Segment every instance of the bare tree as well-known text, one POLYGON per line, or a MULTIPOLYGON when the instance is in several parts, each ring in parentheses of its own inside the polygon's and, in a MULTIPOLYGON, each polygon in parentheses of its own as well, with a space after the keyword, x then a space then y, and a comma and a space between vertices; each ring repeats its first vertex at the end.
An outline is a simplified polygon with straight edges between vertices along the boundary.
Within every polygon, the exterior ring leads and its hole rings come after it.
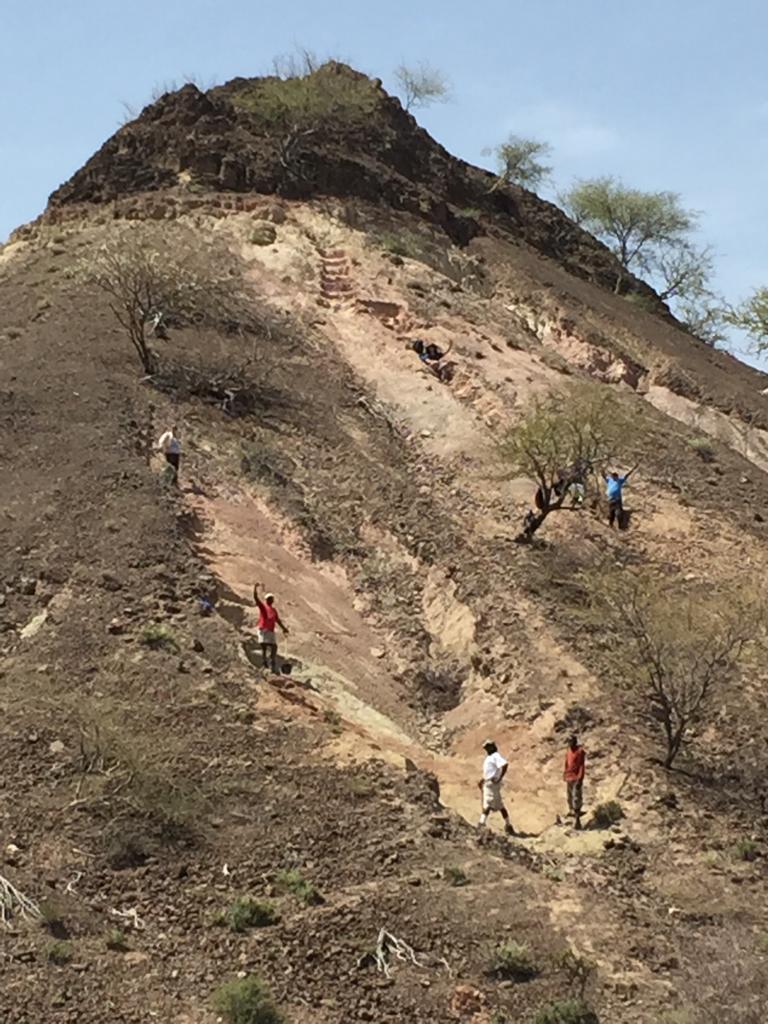
POLYGON ((158 362, 153 342, 170 327, 190 325, 219 327, 229 331, 247 326, 252 316, 249 296, 240 265, 224 243, 205 242, 189 227, 179 224, 161 226, 140 223, 122 225, 111 230, 102 244, 89 252, 81 261, 76 271, 79 279, 96 286, 108 297, 110 308, 135 350, 145 374, 156 373, 158 362))
POLYGON ((325 63, 338 58, 331 57, 321 58, 313 51, 305 47, 298 46, 293 52, 276 56, 272 59, 272 70, 274 75, 282 80, 305 77, 314 73, 325 63))
POLYGON ((676 303, 675 314, 690 334, 711 347, 721 346, 727 348, 727 335, 725 329, 728 322, 727 315, 727 307, 725 301, 708 290, 698 295, 680 297, 676 303))
POLYGON ((713 259, 711 247, 699 249, 687 242, 682 240, 676 244, 664 248, 656 254, 651 265, 660 281, 658 293, 661 300, 666 302, 682 295, 698 294, 706 290, 706 283, 713 271, 713 259))
POLYGON ((536 512, 529 511, 518 541, 529 541, 551 513, 569 507, 566 503, 567 497, 582 496, 597 462, 606 458, 612 443, 618 433, 620 414, 612 396, 586 389, 566 394, 554 394, 536 401, 525 419, 504 438, 500 445, 500 455, 510 474, 529 477, 536 483, 536 512))
POLYGON ((395 69, 395 77, 400 87, 406 112, 416 108, 428 106, 435 102, 444 102, 448 99, 450 88, 449 81, 443 73, 426 62, 420 62, 414 66, 402 64, 395 69))
POLYGON ((145 103, 140 107, 126 100, 120 101, 123 112, 119 119, 119 125, 123 126, 137 119, 144 106, 155 103, 164 96, 178 91, 188 84, 193 84, 202 92, 207 92, 215 86, 216 80, 215 76, 204 78, 194 72, 184 72, 179 80, 174 79, 159 81, 154 84, 145 103))
POLYGON ((706 718, 711 706, 711 699, 716 690, 733 677, 743 662, 749 646, 764 637, 766 623, 765 601, 742 590, 730 593, 682 591, 677 587, 622 573, 610 580, 603 575, 595 583, 599 606, 607 609, 615 624, 629 636, 636 657, 625 659, 633 689, 642 699, 646 715, 662 729, 665 749, 664 767, 671 768, 681 749, 690 728, 706 718))
POLYGON ((725 341, 726 302, 714 292, 709 285, 714 269, 711 247, 698 248, 689 242, 681 239, 676 243, 658 247, 646 256, 645 268, 657 285, 658 297, 664 302, 674 302, 675 313, 691 334, 713 347, 725 341))

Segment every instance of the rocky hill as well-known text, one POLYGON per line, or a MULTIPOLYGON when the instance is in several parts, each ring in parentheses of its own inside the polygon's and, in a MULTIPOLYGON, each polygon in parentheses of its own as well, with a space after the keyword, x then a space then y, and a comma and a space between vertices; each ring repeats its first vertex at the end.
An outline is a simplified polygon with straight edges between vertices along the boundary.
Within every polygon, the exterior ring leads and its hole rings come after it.
MULTIPOLYGON (((138 193, 172 190, 182 184, 186 191, 246 194, 279 194, 293 199, 321 195, 381 203, 439 226, 460 247, 487 230, 524 242, 565 265, 573 272, 612 287, 616 274, 616 262, 607 249, 567 219, 560 210, 523 189, 490 190, 494 177, 451 156, 376 82, 340 64, 330 64, 305 79, 236 79, 205 94, 192 84, 164 96, 116 133, 86 165, 50 197, 49 214, 52 218, 73 204, 110 202, 138 193)), ((639 282, 630 282, 639 294, 652 294, 639 282)))
POLYGON ((204 93, 190 85, 161 99, 117 132, 0 254, 0 416, 4 487, 0 534, 0 675, 5 759, 0 900, 5 894, 3 1021, 209 1023, 226 1013, 220 986, 263 978, 289 1024, 377 1021, 549 1022, 760 1021, 765 998, 765 665, 759 654, 715 696, 712 713, 690 732, 676 772, 659 766, 659 727, 632 696, 629 641, 585 615, 583 580, 622 565, 687 588, 758 587, 768 567, 765 542, 768 456, 763 375, 685 335, 640 281, 617 296, 613 256, 550 204, 519 188, 490 189, 492 178, 445 153, 379 84, 335 64, 304 79, 238 79, 204 93), (257 326, 244 336, 224 321, 173 323, 158 347, 161 371, 146 378, 104 293, 85 283, 79 267, 126 223, 186 239, 212 256, 225 244, 253 290, 257 326), (612 397, 625 418, 618 459, 634 465, 630 530, 610 532, 599 501, 549 518, 538 546, 514 543, 534 484, 504 470, 498 444, 542 396, 587 388, 612 397), (476 830, 483 739, 491 735, 511 762, 505 792, 518 838, 476 830), (254 636, 253 582, 273 591, 291 634, 281 641, 282 673, 263 670, 254 636), (585 829, 566 824, 562 764, 566 736, 576 728, 588 749, 585 829), (453 380, 441 383, 405 347, 415 335, 452 349, 453 380), (184 445, 178 490, 150 444, 173 423, 184 445), (611 824, 594 811, 614 801, 624 816, 611 824))

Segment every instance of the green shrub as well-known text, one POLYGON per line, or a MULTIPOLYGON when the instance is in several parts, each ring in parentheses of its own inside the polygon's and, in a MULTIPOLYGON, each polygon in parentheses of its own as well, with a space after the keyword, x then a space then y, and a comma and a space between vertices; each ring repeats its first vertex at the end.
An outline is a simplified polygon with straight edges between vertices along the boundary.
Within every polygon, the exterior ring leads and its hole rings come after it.
POLYGON ((51 942, 46 948, 46 957, 49 962, 59 966, 65 965, 72 961, 73 957, 73 951, 71 943, 64 940, 51 942))
POLYGON ((172 630, 168 626, 161 624, 150 624, 144 627, 141 636, 141 642, 145 645, 153 649, 165 649, 177 652, 180 650, 178 643, 172 630))
POLYGON ((225 922, 233 932, 241 933, 251 928, 265 927, 276 924, 279 920, 279 915, 273 906, 266 902, 259 901, 251 897, 244 896, 238 898, 232 903, 223 916, 225 922))
POLYGON ((266 222, 255 224, 250 237, 250 242, 255 245, 264 246, 273 244, 276 240, 276 230, 273 224, 266 222))
POLYGON ((517 981, 524 981, 533 978, 538 972, 531 959, 527 945, 510 940, 499 946, 493 955, 491 963, 490 972, 494 977, 517 981))
POLYGON ((109 930, 105 938, 106 949, 117 952, 126 952, 130 948, 125 933, 119 929, 114 928, 109 930))
POLYGON ((542 869, 543 876, 552 881, 558 883, 563 881, 565 876, 561 868, 555 865, 545 864, 542 869))
POLYGON ((743 838, 736 843, 732 849, 732 857, 737 860, 750 862, 755 860, 759 855, 759 846, 754 840, 747 838, 743 838))
POLYGON ((706 463, 710 463, 716 461, 716 452, 710 440, 705 437, 696 437, 688 440, 688 446, 706 463))
POLYGON ((611 800, 600 804, 594 809, 593 816, 594 823, 597 827, 606 828, 611 826, 621 820, 624 816, 623 810, 619 802, 615 800, 611 800))
POLYGON ((219 988, 214 995, 214 1006, 228 1024, 284 1024, 285 1019, 275 1005, 270 991, 266 983, 256 976, 251 976, 226 983, 219 988))
POLYGON ((469 884, 469 879, 465 872, 460 867, 454 866, 448 866, 443 869, 443 877, 451 886, 460 887, 469 884))
POLYGON ((380 236, 378 240, 382 249, 390 254, 408 258, 417 259, 419 251, 418 247, 415 243, 413 237, 407 233, 400 234, 385 234, 380 236))
POLYGON ((335 124, 364 124, 375 110, 378 100, 376 89, 367 78, 356 79, 345 74, 336 73, 332 64, 328 63, 302 76, 284 78, 262 78, 251 82, 238 91, 232 98, 233 105, 247 111, 269 128, 280 131, 305 131, 335 124))
POLYGON ((366 799, 372 796, 374 791, 374 787, 370 780, 356 776, 348 779, 348 787, 351 795, 359 799, 366 799))
POLYGON ((302 902, 308 905, 316 905, 323 902, 323 898, 309 880, 305 879, 298 869, 283 869, 276 875, 276 884, 278 888, 293 895, 302 902))
POLYGON ((599 1018, 581 999, 570 999, 552 1003, 538 1011, 533 1020, 533 1024, 599 1024, 599 1018))

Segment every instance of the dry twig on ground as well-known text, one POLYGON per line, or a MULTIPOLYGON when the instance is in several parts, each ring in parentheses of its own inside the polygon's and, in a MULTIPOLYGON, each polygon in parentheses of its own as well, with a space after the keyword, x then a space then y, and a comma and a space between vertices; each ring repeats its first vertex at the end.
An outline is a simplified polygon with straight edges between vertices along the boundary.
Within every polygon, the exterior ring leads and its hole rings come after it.
POLYGON ((445 958, 439 957, 420 957, 410 945, 382 928, 379 932, 374 952, 366 954, 358 960, 359 968, 368 964, 375 965, 377 970, 387 978, 391 977, 393 969, 392 958, 405 963, 410 963, 421 969, 437 966, 444 966, 450 976, 451 970, 445 958))
POLYGON ((13 916, 17 913, 24 919, 39 919, 43 916, 37 903, 22 893, 4 876, 0 875, 0 920, 4 925, 8 926, 13 916))

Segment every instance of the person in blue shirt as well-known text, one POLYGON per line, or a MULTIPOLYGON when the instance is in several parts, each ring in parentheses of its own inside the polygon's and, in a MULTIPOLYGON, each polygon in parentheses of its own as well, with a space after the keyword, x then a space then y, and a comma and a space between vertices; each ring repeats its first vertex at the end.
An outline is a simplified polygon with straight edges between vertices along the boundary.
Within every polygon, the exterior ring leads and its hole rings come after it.
POLYGON ((618 472, 602 473, 606 484, 606 495, 608 499, 609 510, 608 525, 612 527, 615 521, 620 528, 623 511, 623 504, 622 493, 623 487, 637 467, 635 466, 627 472, 624 476, 620 476, 618 472))
POLYGON ((440 362, 445 359, 451 350, 452 342, 445 352, 436 343, 426 343, 420 339, 415 339, 405 347, 416 353, 424 366, 430 370, 441 382, 446 383, 450 382, 453 364, 449 363, 444 365, 440 362))

